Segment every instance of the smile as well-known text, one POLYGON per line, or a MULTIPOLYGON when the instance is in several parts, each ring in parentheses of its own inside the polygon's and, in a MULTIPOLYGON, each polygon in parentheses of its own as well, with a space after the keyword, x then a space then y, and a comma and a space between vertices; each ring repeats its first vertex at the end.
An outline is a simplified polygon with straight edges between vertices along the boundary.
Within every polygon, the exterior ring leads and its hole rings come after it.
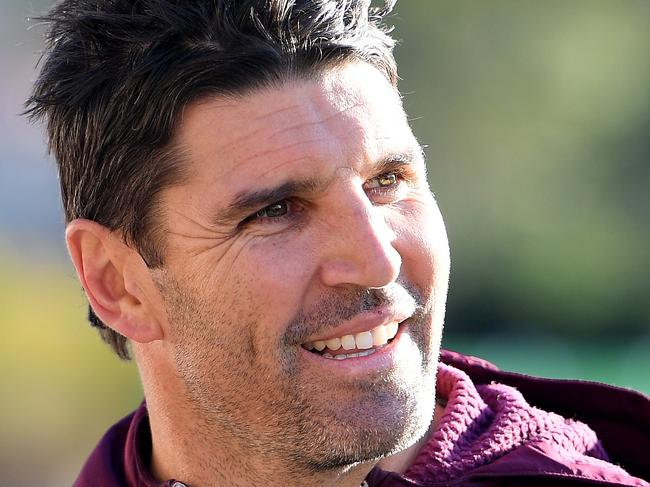
POLYGON ((393 321, 383 325, 379 325, 372 329, 354 334, 350 334, 323 340, 316 340, 303 343, 302 347, 311 352, 320 355, 325 358, 335 360, 343 360, 371 355, 388 344, 397 334, 399 325, 397 321, 393 321))

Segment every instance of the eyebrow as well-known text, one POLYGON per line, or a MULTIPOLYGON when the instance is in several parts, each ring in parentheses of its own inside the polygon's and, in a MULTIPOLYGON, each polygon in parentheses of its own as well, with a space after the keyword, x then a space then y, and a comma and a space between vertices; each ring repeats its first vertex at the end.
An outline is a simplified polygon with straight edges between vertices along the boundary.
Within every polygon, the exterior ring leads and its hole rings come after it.
MULTIPOLYGON (((321 192, 327 189, 331 181, 325 181, 318 177, 301 180, 289 180, 273 187, 241 191, 235 195, 232 201, 212 218, 212 223, 218 226, 232 224, 271 204, 300 194, 321 192)), ((398 170, 402 167, 424 159, 423 149, 417 145, 417 148, 388 154, 374 164, 374 172, 379 174, 398 170)))

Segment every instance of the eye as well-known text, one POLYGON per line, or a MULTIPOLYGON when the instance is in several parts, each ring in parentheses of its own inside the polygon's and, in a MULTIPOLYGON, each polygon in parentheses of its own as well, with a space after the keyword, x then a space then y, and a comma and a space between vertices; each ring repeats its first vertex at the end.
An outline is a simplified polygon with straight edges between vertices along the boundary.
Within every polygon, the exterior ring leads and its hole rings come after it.
POLYGON ((296 205, 289 200, 280 200, 269 205, 261 209, 247 217, 241 222, 240 226, 244 226, 248 224, 257 223, 270 223, 283 221, 291 217, 297 210, 296 205))
POLYGON ((385 188, 390 189, 396 187, 400 182, 400 176, 395 172, 388 172, 390 173, 385 173, 378 176, 369 180, 363 187, 367 190, 381 190, 385 188))
POLYGON ((271 204, 255 213, 252 218, 276 218, 284 216, 288 213, 288 201, 282 200, 271 204))
POLYGON ((280 218, 286 215, 289 211, 289 203, 286 199, 281 201, 277 201, 267 206, 256 212, 244 220, 247 222, 253 220, 258 220, 266 218, 280 218))
POLYGON ((394 173, 389 173, 381 176, 377 178, 377 181, 380 187, 384 187, 391 186, 395 185, 398 181, 397 175, 394 173))

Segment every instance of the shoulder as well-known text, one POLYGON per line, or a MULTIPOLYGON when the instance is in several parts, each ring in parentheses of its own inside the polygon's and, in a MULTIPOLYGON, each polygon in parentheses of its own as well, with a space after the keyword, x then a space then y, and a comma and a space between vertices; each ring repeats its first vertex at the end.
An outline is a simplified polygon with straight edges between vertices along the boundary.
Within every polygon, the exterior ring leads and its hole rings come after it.
POLYGON ((633 476, 642 479, 650 479, 650 463, 648 463, 648 451, 650 451, 650 398, 638 392, 595 382, 571 380, 545 379, 512 372, 502 371, 492 364, 482 359, 463 355, 452 351, 442 351, 441 362, 465 372, 476 386, 500 384, 516 389, 531 406, 586 425, 593 430, 612 464, 620 466, 633 476))
POLYGON ((374 487, 455 486, 473 485, 477 487, 598 485, 649 487, 650 467, 647 462, 647 453, 650 449, 650 399, 636 392, 591 382, 544 379, 503 371, 484 360, 443 350, 437 376, 437 393, 448 402, 428 440, 413 463, 404 474, 374 469, 368 477, 368 484, 374 487))

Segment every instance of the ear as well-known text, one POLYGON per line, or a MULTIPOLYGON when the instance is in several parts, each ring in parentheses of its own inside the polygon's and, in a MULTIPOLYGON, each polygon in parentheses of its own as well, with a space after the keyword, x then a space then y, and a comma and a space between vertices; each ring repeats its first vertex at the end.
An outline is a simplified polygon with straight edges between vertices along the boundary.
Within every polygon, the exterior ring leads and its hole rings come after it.
POLYGON ((119 234, 93 221, 84 219, 75 219, 66 226, 66 239, 67 247, 78 276, 93 310, 103 323, 122 335, 136 342, 145 343, 162 339, 164 335, 157 309, 150 304, 159 300, 159 293, 144 261, 138 252, 126 245, 119 234))

